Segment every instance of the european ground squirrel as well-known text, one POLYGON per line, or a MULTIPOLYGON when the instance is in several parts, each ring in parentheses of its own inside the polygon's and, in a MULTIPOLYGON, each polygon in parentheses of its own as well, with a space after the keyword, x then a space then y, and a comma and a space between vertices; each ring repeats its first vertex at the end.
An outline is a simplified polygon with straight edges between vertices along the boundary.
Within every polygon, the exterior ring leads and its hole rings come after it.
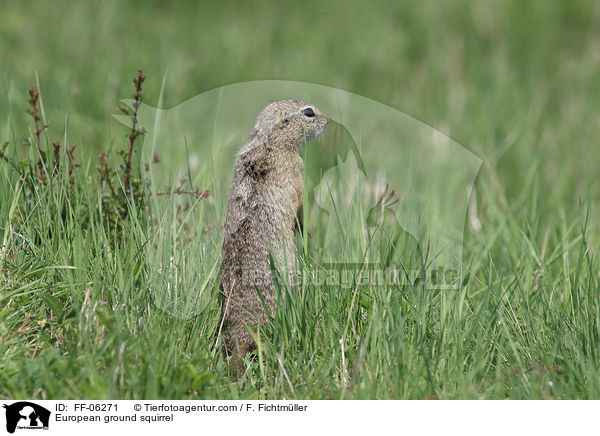
POLYGON ((278 263, 290 272, 294 270, 297 260, 294 236, 302 219, 303 197, 303 163, 298 151, 322 132, 330 120, 312 104, 302 100, 293 99, 274 102, 266 106, 260 113, 246 143, 239 151, 236 158, 225 223, 220 273, 224 312, 222 328, 225 352, 231 356, 231 364, 239 370, 243 368, 242 360, 246 353, 256 349, 256 344, 244 325, 252 327, 265 322, 268 317, 257 291, 262 295, 266 307, 273 316, 275 305, 275 288, 271 273, 270 250, 278 263))

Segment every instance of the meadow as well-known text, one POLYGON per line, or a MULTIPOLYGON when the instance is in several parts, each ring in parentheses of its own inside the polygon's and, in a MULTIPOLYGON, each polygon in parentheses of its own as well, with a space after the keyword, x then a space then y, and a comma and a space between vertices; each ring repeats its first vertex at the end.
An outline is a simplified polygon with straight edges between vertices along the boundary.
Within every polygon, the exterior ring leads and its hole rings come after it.
MULTIPOLYGON (((452 1, 446 2, 294 2, 278 4, 235 2, 213 4, 194 2, 3 2, 0 6, 0 55, 3 86, 0 95, 0 320, 0 398, 173 399, 600 399, 600 231, 597 224, 600 211, 600 117, 600 9, 595 2, 452 1), (123 183, 131 130, 113 120, 122 99, 131 99, 138 71, 143 70, 145 103, 166 109, 222 85, 253 80, 279 79, 325 85, 365 96, 409 115, 448 136, 482 159, 483 165, 475 182, 476 200, 465 220, 462 262, 468 272, 459 289, 448 291, 379 286, 348 289, 305 282, 262 333, 258 353, 241 376, 230 372, 216 344, 222 314, 215 277, 219 262, 224 191, 230 182, 216 168, 159 195, 122 202, 126 185, 156 193, 162 189, 142 177, 123 183), (57 140, 59 168, 40 179, 40 153, 51 161, 57 140), (41 92, 38 128, 30 115, 29 88, 41 92), (159 302, 153 290, 169 286, 177 294, 159 302)), ((340 221, 345 235, 366 233, 365 210, 356 209, 357 218, 340 221)), ((305 233, 299 239, 306 264, 317 257, 305 233)), ((340 262, 356 262, 354 247, 336 247, 340 262)))

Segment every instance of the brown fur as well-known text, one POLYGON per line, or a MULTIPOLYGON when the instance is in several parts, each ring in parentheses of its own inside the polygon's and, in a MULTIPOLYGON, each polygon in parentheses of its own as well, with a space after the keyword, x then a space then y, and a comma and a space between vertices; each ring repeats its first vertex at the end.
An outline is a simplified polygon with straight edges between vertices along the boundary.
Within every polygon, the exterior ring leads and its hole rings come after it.
POLYGON ((261 293, 269 314, 273 316, 275 303, 275 292, 269 257, 269 249, 282 269, 293 271, 297 260, 294 241, 297 219, 302 214, 303 194, 303 162, 298 153, 301 148, 321 133, 329 120, 313 104, 299 100, 284 100, 269 104, 260 113, 246 143, 237 154, 226 216, 220 273, 224 313, 223 331, 224 351, 232 357, 232 364, 239 370, 243 369, 242 360, 246 353, 256 350, 256 344, 246 329, 266 322, 268 317, 257 291, 261 293), (311 118, 302 112, 308 107, 316 114, 311 118))

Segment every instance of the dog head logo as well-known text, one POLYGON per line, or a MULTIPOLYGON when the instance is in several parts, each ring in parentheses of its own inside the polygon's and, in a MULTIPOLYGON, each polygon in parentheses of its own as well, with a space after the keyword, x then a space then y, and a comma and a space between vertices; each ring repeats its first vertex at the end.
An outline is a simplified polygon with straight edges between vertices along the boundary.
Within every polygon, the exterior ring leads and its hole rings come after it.
POLYGON ((9 433, 14 433, 17 428, 30 429, 48 429, 51 412, 43 407, 31 402, 21 401, 23 402, 17 402, 10 405, 4 405, 6 416, 6 428, 9 433))
MULTIPOLYGON (((331 120, 323 134, 302 150, 305 180, 304 219, 310 232, 309 248, 320 264, 363 264, 367 253, 370 262, 383 268, 408 270, 420 276, 425 274, 420 283, 431 289, 456 289, 461 282, 463 234, 472 187, 482 162, 478 157, 442 133, 405 113, 364 97, 338 89, 308 83, 281 81, 256 81, 228 85, 206 92, 169 109, 156 108, 143 104, 137 109, 136 125, 144 128, 143 146, 138 156, 154 189, 164 192, 211 192, 202 206, 202 232, 221 228, 235 154, 246 141, 260 109, 271 102, 288 98, 298 98, 315 103, 331 120), (443 270, 444 280, 437 280, 443 270)), ((152 294, 155 305, 183 320, 208 308, 212 302, 210 292, 197 293, 198 289, 207 290, 218 266, 207 262, 201 274, 194 268, 184 271, 186 251, 169 246, 175 238, 161 237, 148 251, 152 294), (171 291, 180 287, 195 290, 189 294, 171 291)), ((201 253, 205 259, 220 259, 220 244, 216 235, 214 243, 207 243, 205 238, 190 238, 188 252, 201 253)), ((166 204, 172 196, 162 195, 155 211, 163 211, 164 218, 176 208, 166 204)), ((115 115, 115 119, 131 129, 131 116, 115 115)), ((133 107, 132 100, 123 100, 124 105, 133 107)))

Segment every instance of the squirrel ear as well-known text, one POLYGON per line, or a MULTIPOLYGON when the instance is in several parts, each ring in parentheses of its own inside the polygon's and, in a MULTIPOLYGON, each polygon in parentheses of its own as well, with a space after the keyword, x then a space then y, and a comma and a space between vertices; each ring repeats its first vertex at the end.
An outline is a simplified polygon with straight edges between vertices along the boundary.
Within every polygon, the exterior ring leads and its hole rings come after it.
POLYGON ((279 122, 279 127, 280 129, 283 128, 289 124, 289 120, 290 121, 288 117, 286 117, 279 122))

